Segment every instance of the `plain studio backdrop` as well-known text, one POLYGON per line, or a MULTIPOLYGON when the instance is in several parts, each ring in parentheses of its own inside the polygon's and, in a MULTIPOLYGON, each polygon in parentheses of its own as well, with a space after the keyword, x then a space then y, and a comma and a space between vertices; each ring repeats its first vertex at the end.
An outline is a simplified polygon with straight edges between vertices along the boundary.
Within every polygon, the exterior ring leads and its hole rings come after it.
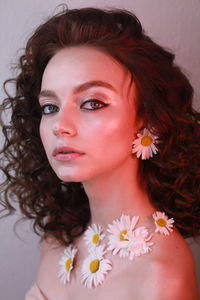
MULTIPOLYGON (((28 37, 35 28, 50 15, 54 13, 56 6, 62 3, 66 3, 69 8, 78 8, 88 6, 106 8, 114 7, 128 9, 135 13, 141 22, 147 33, 156 41, 176 54, 176 62, 181 66, 183 70, 189 78, 195 90, 195 98, 194 105, 197 110, 200 106, 200 62, 200 0, 109 0, 70 0, 66 1, 50 0, 36 0, 32 1, 22 0, 0 0, 0 81, 1 87, 5 79, 12 77, 13 73, 12 68, 13 64, 16 63, 19 56, 19 49, 24 47, 28 37)), ((20 238, 14 233, 13 226, 20 216, 20 212, 15 214, 0 221, 0 300, 20 300, 24 299, 25 292, 29 289, 36 276, 37 265, 39 257, 39 239, 32 231, 30 222, 26 221, 17 225, 17 232, 20 238)), ((199 260, 200 246, 189 239, 188 242, 194 254, 199 282, 200 287, 200 264, 199 260)), ((2 100, 5 96, 1 88, 0 95, 2 100)))

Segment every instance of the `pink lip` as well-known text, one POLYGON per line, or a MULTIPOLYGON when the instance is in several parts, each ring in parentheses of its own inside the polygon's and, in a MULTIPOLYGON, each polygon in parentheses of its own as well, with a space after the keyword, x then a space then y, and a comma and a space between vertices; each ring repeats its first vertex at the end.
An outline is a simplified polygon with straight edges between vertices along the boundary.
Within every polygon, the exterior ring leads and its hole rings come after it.
POLYGON ((63 161, 67 161, 73 159, 75 159, 83 155, 85 153, 80 152, 80 151, 75 149, 71 147, 63 146, 57 146, 53 151, 52 155, 56 160, 63 161), (68 152, 70 153, 67 153, 68 152))

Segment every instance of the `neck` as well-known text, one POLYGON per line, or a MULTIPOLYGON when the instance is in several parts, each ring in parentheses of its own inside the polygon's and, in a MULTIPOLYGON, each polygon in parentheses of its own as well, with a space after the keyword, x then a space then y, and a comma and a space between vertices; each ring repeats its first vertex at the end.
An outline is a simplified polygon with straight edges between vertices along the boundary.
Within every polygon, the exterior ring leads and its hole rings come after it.
POLYGON ((155 211, 155 209, 151 203, 147 194, 145 190, 141 188, 141 185, 139 184, 137 162, 134 161, 135 165, 127 164, 127 168, 119 169, 112 171, 112 174, 105 174, 100 177, 93 179, 83 183, 84 188, 89 200, 91 213, 91 223, 97 223, 105 226, 109 223, 114 219, 118 218, 121 214, 132 215, 138 215, 143 218, 147 216, 155 211))

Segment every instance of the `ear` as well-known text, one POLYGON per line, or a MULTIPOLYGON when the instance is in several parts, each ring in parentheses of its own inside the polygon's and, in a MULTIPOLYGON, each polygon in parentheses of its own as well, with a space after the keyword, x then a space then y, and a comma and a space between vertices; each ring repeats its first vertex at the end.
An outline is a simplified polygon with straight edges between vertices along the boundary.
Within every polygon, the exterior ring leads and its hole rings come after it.
POLYGON ((136 122, 136 127, 137 133, 141 131, 145 126, 145 123, 143 119, 139 118, 138 118, 136 122))

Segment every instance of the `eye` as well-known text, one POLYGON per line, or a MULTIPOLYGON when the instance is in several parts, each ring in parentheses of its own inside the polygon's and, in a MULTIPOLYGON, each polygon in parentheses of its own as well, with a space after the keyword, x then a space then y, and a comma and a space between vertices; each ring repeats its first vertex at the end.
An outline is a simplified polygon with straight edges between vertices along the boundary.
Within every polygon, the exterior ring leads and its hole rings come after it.
POLYGON ((81 105, 81 109, 83 105, 84 107, 86 103, 90 103, 89 104, 88 106, 92 108, 84 108, 87 110, 95 110, 100 109, 106 106, 107 106, 109 105, 105 103, 96 99, 90 99, 86 101, 81 105))
POLYGON ((41 105, 41 110, 43 115, 53 114, 54 113, 59 111, 59 109, 56 105, 52 104, 46 104, 42 106, 41 105))

